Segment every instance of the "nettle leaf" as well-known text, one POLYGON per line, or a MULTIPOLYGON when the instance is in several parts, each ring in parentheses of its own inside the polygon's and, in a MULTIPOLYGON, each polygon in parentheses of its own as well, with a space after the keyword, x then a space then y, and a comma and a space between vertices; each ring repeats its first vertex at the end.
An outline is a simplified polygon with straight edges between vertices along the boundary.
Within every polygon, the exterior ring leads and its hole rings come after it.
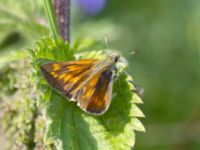
MULTIPOLYGON (((47 37, 35 43, 35 47, 30 51, 33 59, 33 64, 36 69, 36 73, 43 95, 40 100, 44 104, 45 116, 47 119, 47 125, 46 134, 44 138, 45 144, 52 145, 53 149, 92 150, 98 149, 111 150, 123 150, 130 149, 134 146, 135 138, 134 130, 141 131, 145 131, 145 129, 141 122, 136 118, 145 116, 135 104, 136 103, 142 103, 142 100, 133 92, 135 89, 131 82, 132 82, 132 78, 127 73, 123 72, 120 73, 118 78, 114 81, 112 101, 110 106, 106 113, 100 116, 92 116, 82 111, 75 102, 70 102, 60 94, 50 88, 41 76, 39 69, 40 65, 43 63, 51 61, 67 61, 75 58, 74 52, 78 52, 72 48, 61 40, 56 41, 49 37, 47 37)), ((89 56, 99 57, 97 55, 102 55, 103 51, 93 51, 77 54, 76 54, 79 58, 89 56)))

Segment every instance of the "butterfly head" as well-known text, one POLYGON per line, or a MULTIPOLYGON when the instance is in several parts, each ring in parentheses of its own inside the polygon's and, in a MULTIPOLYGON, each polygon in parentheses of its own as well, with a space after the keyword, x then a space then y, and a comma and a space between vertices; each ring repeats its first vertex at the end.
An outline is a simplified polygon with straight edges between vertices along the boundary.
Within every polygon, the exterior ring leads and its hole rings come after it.
POLYGON ((108 56, 111 60, 113 63, 117 63, 119 61, 120 55, 116 53, 111 53, 113 54, 109 54, 108 56))
POLYGON ((121 72, 127 67, 128 63, 126 59, 119 53, 121 52, 116 51, 112 52, 114 51, 107 51, 108 57, 106 58, 109 58, 109 61, 111 65, 111 67, 117 68, 118 72, 121 72))

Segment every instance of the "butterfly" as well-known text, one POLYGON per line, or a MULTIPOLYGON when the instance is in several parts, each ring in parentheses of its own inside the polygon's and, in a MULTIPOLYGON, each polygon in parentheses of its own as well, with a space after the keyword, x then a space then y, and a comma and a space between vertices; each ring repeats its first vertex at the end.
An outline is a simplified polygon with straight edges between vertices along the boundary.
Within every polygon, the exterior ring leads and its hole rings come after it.
POLYGON ((118 70, 116 64, 119 59, 119 54, 110 54, 103 59, 99 59, 93 58, 64 62, 54 62, 48 63, 41 65, 41 71, 43 75, 46 80, 53 88, 71 101, 75 101, 80 108, 84 111, 96 115, 100 115, 106 112, 109 107, 111 102, 113 82, 115 78, 116 78, 118 74, 118 70))

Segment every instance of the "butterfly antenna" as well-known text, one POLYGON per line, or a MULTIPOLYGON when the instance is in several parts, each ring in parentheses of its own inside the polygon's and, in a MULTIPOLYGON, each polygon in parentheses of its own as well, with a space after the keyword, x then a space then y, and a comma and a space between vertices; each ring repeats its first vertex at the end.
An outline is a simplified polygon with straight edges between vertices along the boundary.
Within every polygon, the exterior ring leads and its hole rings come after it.
POLYGON ((130 51, 123 56, 127 56, 125 57, 131 56, 137 54, 140 50, 141 49, 136 49, 131 51, 130 51))
POLYGON ((104 40, 107 50, 108 48, 108 35, 106 33, 104 36, 104 40))
POLYGON ((141 50, 137 49, 132 51, 128 54, 133 55, 139 52, 141 50))

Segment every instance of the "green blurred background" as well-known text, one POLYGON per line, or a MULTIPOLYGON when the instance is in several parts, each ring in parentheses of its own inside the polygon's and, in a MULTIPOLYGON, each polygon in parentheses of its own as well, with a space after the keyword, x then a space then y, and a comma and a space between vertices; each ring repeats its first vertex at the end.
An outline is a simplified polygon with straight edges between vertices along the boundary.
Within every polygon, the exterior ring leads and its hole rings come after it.
MULTIPOLYGON (((129 67, 128 71, 134 78, 135 83, 139 84, 144 90, 144 105, 139 105, 147 118, 141 120, 146 127, 147 133, 137 133, 136 138, 136 144, 134 149, 139 150, 200 150, 200 0, 128 0, 124 1, 118 0, 108 0, 103 3, 97 2, 92 5, 86 0, 81 1, 75 0, 72 5, 71 28, 72 41, 77 38, 88 37, 103 42, 105 33, 108 35, 109 47, 113 49, 121 50, 122 54, 129 60, 129 67), (134 55, 129 54, 135 50, 140 50, 134 55)), ((20 51, 25 47, 31 46, 34 41, 48 34, 47 25, 41 1, 22 0, 18 1, 10 0, 1 0, 0 5, 0 67, 8 61, 10 55, 14 52, 20 51)))

